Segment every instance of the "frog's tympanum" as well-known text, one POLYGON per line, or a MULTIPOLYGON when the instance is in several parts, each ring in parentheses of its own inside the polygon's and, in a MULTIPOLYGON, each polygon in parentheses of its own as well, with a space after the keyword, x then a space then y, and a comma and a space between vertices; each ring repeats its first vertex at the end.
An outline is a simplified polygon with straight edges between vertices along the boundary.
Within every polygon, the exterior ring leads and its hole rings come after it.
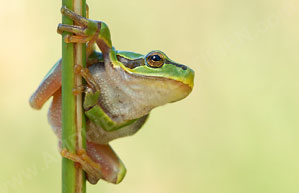
MULTIPOLYGON (((75 71, 81 74, 86 81, 86 85, 82 90, 84 97, 84 111, 87 119, 86 123, 87 131, 87 148, 79 153, 74 154, 62 149, 61 154, 65 157, 74 161, 80 164, 87 174, 88 181, 95 184, 100 178, 112 183, 119 183, 125 176, 126 170, 123 164, 109 145, 109 141, 122 137, 131 135, 137 132, 145 122, 151 110, 156 107, 185 98, 191 91, 193 87, 194 71, 185 65, 179 64, 173 61, 163 52, 156 50, 144 55, 126 51, 118 51, 112 45, 110 37, 110 32, 107 26, 104 22, 91 20, 80 16, 65 7, 61 9, 62 14, 72 19, 77 25, 71 25, 59 24, 58 28, 58 32, 70 32, 73 34, 65 36, 64 41, 68 43, 87 43, 86 51, 88 56, 86 69, 75 65, 75 71), (94 48, 95 43, 102 52, 96 52, 94 48)), ((57 136, 61 141, 61 60, 54 65, 30 99, 30 105, 36 109, 40 109, 47 100, 53 95, 53 98, 48 115, 49 122, 57 136)))

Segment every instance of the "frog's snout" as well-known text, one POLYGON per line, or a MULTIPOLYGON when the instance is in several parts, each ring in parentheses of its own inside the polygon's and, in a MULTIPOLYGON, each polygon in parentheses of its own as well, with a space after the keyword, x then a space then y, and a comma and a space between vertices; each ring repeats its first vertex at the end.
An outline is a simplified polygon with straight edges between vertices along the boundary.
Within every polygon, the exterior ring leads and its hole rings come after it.
POLYGON ((183 79, 182 82, 190 87, 190 93, 193 88, 194 84, 194 80, 195 72, 190 68, 188 68, 182 79, 183 79))

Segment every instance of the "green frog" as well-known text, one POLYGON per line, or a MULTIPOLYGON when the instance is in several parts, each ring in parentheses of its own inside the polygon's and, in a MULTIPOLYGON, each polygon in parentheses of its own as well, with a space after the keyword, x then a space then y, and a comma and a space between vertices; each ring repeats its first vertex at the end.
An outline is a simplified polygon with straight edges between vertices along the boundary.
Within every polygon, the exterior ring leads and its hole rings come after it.
MULTIPOLYGON (((173 61, 164 53, 158 50, 152 51, 145 55, 127 51, 121 51, 117 50, 112 46, 109 27, 103 22, 91 20, 81 16, 62 6, 61 13, 74 21, 78 25, 72 25, 58 24, 58 33, 67 32, 71 32, 73 35, 66 35, 64 41, 68 43, 86 43, 87 63, 87 67, 75 66, 75 72, 81 74, 86 81, 86 85, 82 88, 74 88, 79 92, 84 92, 84 98, 83 106, 86 117, 86 135, 87 145, 86 150, 80 150, 77 154, 71 153, 64 149, 60 149, 62 156, 80 164, 82 168, 87 174, 87 178, 90 183, 95 184, 100 179, 113 183, 120 183, 126 174, 126 168, 109 144, 110 141, 122 137, 132 135, 138 131, 144 124, 153 108, 169 103, 180 100, 188 96, 192 90, 194 79, 194 72, 191 68, 173 61), (95 51, 95 45, 99 46, 100 52, 95 51)), ((53 95, 53 99, 48 114, 48 119, 51 126, 57 136, 61 141, 61 104, 62 100, 61 91, 61 60, 59 60, 48 73, 30 99, 30 105, 35 109, 40 109, 47 100, 53 95)))

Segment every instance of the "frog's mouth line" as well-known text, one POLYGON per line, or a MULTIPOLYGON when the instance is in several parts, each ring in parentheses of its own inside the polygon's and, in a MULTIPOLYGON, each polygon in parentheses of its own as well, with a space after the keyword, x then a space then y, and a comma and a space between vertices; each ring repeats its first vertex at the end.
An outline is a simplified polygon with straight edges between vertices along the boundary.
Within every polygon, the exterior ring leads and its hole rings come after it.
MULTIPOLYGON (((187 83, 174 79, 166 77, 154 76, 145 76, 141 74, 136 74, 128 72, 124 70, 124 72, 130 76, 139 77, 137 78, 144 79, 150 79, 154 81, 154 80, 158 80, 162 82, 167 82, 165 81, 169 82, 164 84, 170 84, 168 83, 175 84, 176 84, 178 88, 179 88, 183 91, 182 92, 186 93, 186 96, 188 96, 190 92, 191 92, 193 88, 193 84, 191 85, 187 83)), ((174 102, 176 101, 171 101, 174 102)))
POLYGON ((189 91, 191 92, 193 88, 193 82, 192 80, 192 85, 188 84, 190 83, 185 83, 185 82, 174 79, 168 77, 152 76, 144 76, 136 74, 132 74, 135 76, 140 76, 146 79, 150 79, 157 80, 166 81, 173 82, 173 83, 178 85, 179 87, 183 87, 187 90, 191 90, 189 91))

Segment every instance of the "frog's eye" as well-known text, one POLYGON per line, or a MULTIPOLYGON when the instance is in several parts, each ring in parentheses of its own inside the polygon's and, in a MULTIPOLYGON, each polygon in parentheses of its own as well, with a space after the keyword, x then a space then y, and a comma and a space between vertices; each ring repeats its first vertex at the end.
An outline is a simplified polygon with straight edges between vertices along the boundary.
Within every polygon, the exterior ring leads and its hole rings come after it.
POLYGON ((164 58, 162 54, 158 53, 154 53, 150 54, 147 58, 147 63, 150 67, 157 68, 161 67, 164 63, 164 58))

